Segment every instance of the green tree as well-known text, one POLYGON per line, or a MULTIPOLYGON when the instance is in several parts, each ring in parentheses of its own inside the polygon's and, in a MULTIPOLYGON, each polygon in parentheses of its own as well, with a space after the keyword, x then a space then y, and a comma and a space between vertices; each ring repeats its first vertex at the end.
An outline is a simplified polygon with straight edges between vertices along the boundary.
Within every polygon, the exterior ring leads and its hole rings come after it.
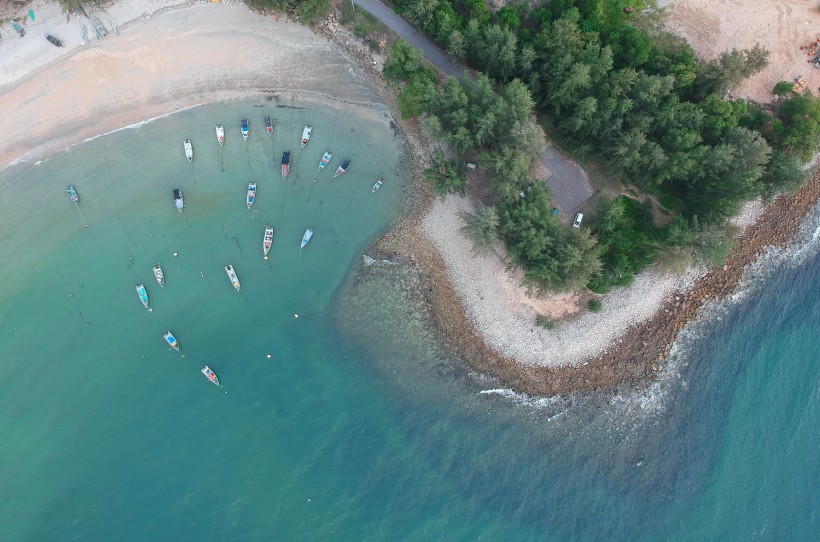
POLYGON ((735 49, 723 53, 716 59, 703 65, 697 77, 695 84, 701 96, 706 96, 711 93, 722 95, 726 93, 728 89, 735 86, 750 76, 760 71, 768 65, 769 52, 756 44, 752 49, 739 50, 735 49))
POLYGON ((423 71, 427 68, 422 54, 406 41, 401 40, 388 47, 387 56, 382 72, 385 78, 389 80, 398 81, 408 81, 418 72, 423 71))
POLYGON ((780 96, 787 95, 794 91, 794 84, 790 82, 786 81, 780 81, 775 85, 773 89, 773 93, 780 96))
POLYGON ((432 167, 425 170, 424 175, 425 179, 433 185, 435 190, 438 195, 443 196, 449 193, 463 192, 465 187, 465 180, 459 162, 447 159, 442 153, 434 160, 432 167))
POLYGON ((487 254, 493 251, 493 247, 499 240, 498 228, 499 226, 499 219, 497 211, 492 207, 483 207, 475 213, 462 213, 462 216, 465 221, 466 225, 462 227, 462 231, 469 237, 472 242, 474 252, 478 254, 487 254))
POLYGON ((455 29, 451 33, 448 42, 447 52, 449 57, 453 62, 460 63, 464 61, 466 56, 466 51, 463 34, 459 30, 455 29))
POLYGON ((513 31, 496 25, 490 25, 484 31, 484 40, 482 53, 483 64, 489 76, 503 82, 508 80, 515 74, 517 55, 517 37, 513 31))

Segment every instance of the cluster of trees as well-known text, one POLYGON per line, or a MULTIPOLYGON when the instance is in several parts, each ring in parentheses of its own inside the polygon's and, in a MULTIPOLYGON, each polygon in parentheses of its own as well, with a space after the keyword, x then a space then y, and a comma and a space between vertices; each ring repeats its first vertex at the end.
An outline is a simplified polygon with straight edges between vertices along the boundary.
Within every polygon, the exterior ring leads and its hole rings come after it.
MULTIPOLYGON (((726 52, 711 62, 699 62, 691 48, 682 40, 666 32, 648 16, 625 14, 626 0, 553 0, 545 6, 530 10, 527 3, 509 4, 492 14, 483 0, 396 0, 396 9, 445 48, 454 60, 463 61, 485 73, 474 80, 450 81, 438 92, 435 78, 415 68, 396 78, 408 81, 400 96, 403 116, 429 115, 429 126, 440 131, 456 152, 479 149, 482 163, 497 173, 494 185, 501 199, 498 210, 500 234, 539 287, 561 289, 574 286, 561 271, 543 273, 561 267, 563 254, 536 240, 541 237, 589 249, 579 236, 568 241, 554 229, 548 199, 525 175, 533 156, 543 148, 543 139, 527 105, 535 105, 546 124, 583 155, 597 157, 615 175, 645 194, 656 196, 677 214, 672 222, 656 227, 650 207, 624 196, 607 203, 591 223, 594 236, 589 238, 598 256, 598 264, 582 259, 594 271, 586 274, 588 287, 598 292, 631 281, 635 273, 658 259, 713 262, 730 248, 727 220, 745 201, 795 188, 805 179, 804 163, 820 149, 820 101, 808 93, 789 96, 774 110, 724 96, 726 90, 767 65, 768 53, 760 47, 726 52), (517 197, 525 185, 537 191, 523 198, 517 197), (536 220, 534 206, 542 207, 536 220)), ((786 95, 792 89, 781 83, 779 92, 786 95)))

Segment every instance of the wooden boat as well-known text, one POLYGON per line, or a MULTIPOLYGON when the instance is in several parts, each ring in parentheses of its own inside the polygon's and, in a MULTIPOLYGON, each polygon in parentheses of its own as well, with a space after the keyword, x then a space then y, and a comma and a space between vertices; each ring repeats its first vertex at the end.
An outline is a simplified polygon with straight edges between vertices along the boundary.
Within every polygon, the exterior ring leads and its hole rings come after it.
POLYGON ((141 282, 136 285, 136 290, 141 301, 145 308, 151 311, 151 309, 149 306, 149 301, 147 291, 145 287, 141 282))
POLYGON ((351 161, 349 160, 345 160, 341 164, 336 171, 334 175, 334 178, 339 176, 343 174, 348 170, 351 165, 351 161))
POLYGON ((242 119, 241 124, 241 131, 244 142, 248 140, 249 132, 249 127, 247 119, 242 119))
POLYGON ((229 265, 224 268, 228 277, 231 282, 233 287, 238 291, 240 290, 240 284, 236 273, 232 265, 229 265))
POLYGON ((192 162, 193 157, 193 153, 192 144, 190 139, 186 139, 184 142, 184 147, 185 155, 188 161, 192 162))
POLYGON ((104 25, 99 19, 95 17, 92 21, 94 25, 98 38, 99 40, 107 35, 107 31, 104 25))
POLYGON ((159 264, 155 264, 153 267, 153 272, 156 280, 161 287, 164 287, 165 280, 164 278, 164 274, 159 264))
POLYGON ((20 37, 24 37, 25 35, 25 30, 21 27, 16 19, 11 20, 11 24, 14 29, 19 35, 20 37))
POLYGON ((303 132, 301 142, 301 149, 303 149, 308 143, 310 139, 312 131, 312 127, 310 126, 305 126, 303 130, 303 132))
POLYGON ((174 202, 177 209, 180 213, 183 212, 184 202, 182 193, 179 188, 175 188, 173 191, 174 202))
POLYGON ((45 37, 49 42, 58 47, 63 47, 61 40, 49 34, 48 33, 45 37))
POLYGON ((248 210, 252 206, 255 200, 257 188, 256 183, 253 181, 249 183, 247 193, 247 204, 248 210))
POLYGON ((208 368, 210 367, 206 365, 201 368, 201 372, 207 377, 209 381, 218 386, 221 387, 220 381, 212 369, 208 368))
POLYGON ((289 173, 290 165, 290 151, 284 151, 283 153, 281 165, 282 169, 282 177, 284 181, 289 173))
POLYGON ((305 247, 310 241, 312 237, 314 232, 311 228, 308 228, 305 232, 302 239, 300 249, 305 247))
POLYGON ((224 145, 224 129, 223 125, 217 125, 216 128, 216 135, 219 145, 222 146, 224 145))
POLYGON ((382 187, 383 183, 383 179, 381 178, 377 180, 377 181, 373 186, 371 192, 371 193, 375 193, 377 191, 382 187))
POLYGON ((321 160, 318 169, 319 173, 320 172, 328 165, 332 157, 332 153, 328 152, 325 152, 321 160))
POLYGON ((84 24, 82 25, 81 26, 81 31, 82 45, 86 45, 88 42, 89 38, 88 37, 88 33, 87 28, 84 24))
POLYGON ((72 185, 69 185, 66 190, 67 194, 71 200, 75 205, 79 205, 79 198, 75 189, 72 185))
POLYGON ((273 134, 273 125, 270 116, 265 116, 265 123, 266 129, 268 134, 271 135, 273 134))
POLYGON ((263 253, 264 259, 268 259, 267 255, 271 248, 274 235, 274 228, 269 225, 265 225, 265 233, 263 239, 263 253))
POLYGON ((170 347, 177 351, 180 351, 180 347, 178 341, 170 331, 167 331, 163 336, 166 341, 170 347))

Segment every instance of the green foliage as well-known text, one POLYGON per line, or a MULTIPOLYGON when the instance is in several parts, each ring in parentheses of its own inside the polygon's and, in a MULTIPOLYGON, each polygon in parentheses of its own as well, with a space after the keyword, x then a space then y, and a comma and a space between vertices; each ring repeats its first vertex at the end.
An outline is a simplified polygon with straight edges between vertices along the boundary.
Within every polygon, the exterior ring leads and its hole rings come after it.
POLYGON ((460 162, 453 160, 449 160, 442 154, 437 157, 434 161, 432 167, 424 171, 424 176, 427 181, 433 184, 435 190, 438 195, 443 196, 449 193, 454 193, 463 192, 465 187, 465 180, 460 162))
POLYGON ((483 207, 475 213, 461 213, 466 223, 462 230, 471 240, 473 245, 473 251, 478 254, 487 254, 493 251, 493 247, 499 240, 498 227, 499 229, 499 218, 496 209, 492 207, 483 207))
POLYGON ((694 258, 697 264, 713 267, 723 266, 733 247, 735 238, 738 234, 738 228, 726 222, 703 225, 699 223, 698 216, 693 216, 691 230, 691 242, 694 258))
POLYGON ((270 9, 275 11, 284 12, 291 5, 295 6, 300 19, 306 25, 313 26, 322 20, 330 12, 330 4, 329 0, 245 0, 245 2, 251 9, 270 9))
POLYGON ((408 81, 418 73, 432 70, 432 68, 428 67, 421 52, 416 49, 406 41, 401 40, 388 47, 386 60, 383 69, 383 74, 386 79, 394 81, 408 81))
POLYGON ((636 274, 653 262, 658 252, 661 233, 652 224, 652 214, 650 206, 625 196, 621 196, 601 206, 593 228, 598 238, 600 254, 603 265, 601 274, 590 281, 588 288, 597 293, 606 293, 614 286, 625 286, 631 284, 636 274))
POLYGON ((801 162, 794 156, 782 151, 775 151, 772 155, 766 171, 761 179, 762 188, 762 196, 767 199, 770 199, 782 192, 793 192, 802 185, 808 176, 808 172, 803 166, 801 162))
POLYGON ((599 313, 603 310, 603 306, 601 301, 597 298, 593 298, 588 301, 587 306, 588 310, 595 313, 599 313))
POLYGON ((794 84, 790 82, 786 81, 780 81, 774 86, 773 91, 774 95, 788 95, 794 91, 794 84))
POLYGON ((551 320, 545 316, 538 314, 536 318, 535 322, 537 326, 548 330, 552 330, 555 328, 555 324, 551 320))
POLYGON ((436 87, 434 82, 429 78, 423 75, 421 76, 416 75, 409 84, 405 85, 398 95, 397 101, 402 119, 406 119, 418 116, 422 114, 425 106, 432 98, 436 92, 436 87))
POLYGON ((802 94, 795 95, 783 102, 778 115, 782 121, 784 130, 780 144, 780 148, 786 152, 795 156, 802 161, 809 161, 814 154, 820 151, 820 100, 809 92, 802 94))
POLYGON ((551 211, 549 190, 539 182, 529 186, 524 192, 524 196, 504 204, 500 213, 500 230, 507 243, 510 256, 525 269, 525 281, 537 294, 549 291, 567 291, 580 288, 600 272, 601 266, 597 252, 597 242, 587 229, 568 228, 561 225, 551 211))
POLYGON ((728 89, 738 84, 750 76, 760 71, 768 65, 769 52, 756 44, 752 49, 739 50, 735 49, 721 54, 717 59, 702 65, 695 84, 702 97, 712 93, 722 95, 726 93, 728 89))

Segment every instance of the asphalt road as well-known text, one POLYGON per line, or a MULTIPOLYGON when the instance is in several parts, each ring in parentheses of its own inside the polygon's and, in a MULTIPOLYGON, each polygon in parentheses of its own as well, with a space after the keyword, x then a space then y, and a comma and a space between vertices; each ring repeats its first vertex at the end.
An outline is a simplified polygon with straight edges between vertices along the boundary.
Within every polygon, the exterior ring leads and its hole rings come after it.
MULTIPOLYGON (((586 174, 578 164, 562 156, 554 148, 549 147, 540 160, 552 172, 546 181, 552 192, 558 207, 564 215, 566 221, 593 195, 593 190, 586 174)), ((463 67, 452 62, 440 48, 391 9, 378 0, 351 0, 355 5, 365 9, 399 36, 421 51, 430 62, 448 75, 458 77, 470 74, 463 67)))

